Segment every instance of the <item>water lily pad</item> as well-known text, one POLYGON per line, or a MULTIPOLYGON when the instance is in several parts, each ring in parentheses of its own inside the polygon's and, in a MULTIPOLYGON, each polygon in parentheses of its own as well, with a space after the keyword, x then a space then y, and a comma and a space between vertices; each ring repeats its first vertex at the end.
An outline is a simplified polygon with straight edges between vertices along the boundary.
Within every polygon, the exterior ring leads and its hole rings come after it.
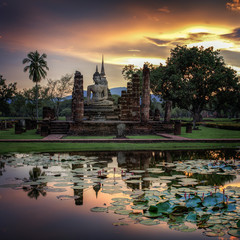
POLYGON ((147 210, 148 208, 148 206, 142 205, 135 205, 130 207, 133 209, 136 210, 147 210))
POLYGON ((127 180, 124 182, 129 183, 142 183, 144 181, 141 180, 133 179, 131 180, 127 180))
POLYGON ((91 208, 90 211, 95 212, 106 212, 109 210, 107 208, 103 207, 93 207, 95 208, 91 208))
POLYGON ((132 210, 116 210, 114 213, 122 215, 129 215, 131 212, 132 214, 132 210))
POLYGON ((184 232, 193 232, 197 230, 197 228, 185 228, 187 229, 182 229, 179 231, 184 232))
POLYGON ((136 219, 140 219, 138 218, 142 217, 142 213, 138 212, 133 212, 129 214, 129 217, 134 220, 136 219))
POLYGON ((228 231, 228 234, 233 236, 236 237, 240 238, 240 229, 232 229, 228 231))
POLYGON ((145 220, 142 220, 138 223, 149 226, 155 225, 158 225, 159 223, 160 222, 155 220, 149 219, 145 220))
POLYGON ((54 184, 54 186, 59 187, 63 187, 72 186, 72 184, 66 183, 58 183, 54 184))
POLYGON ((210 231, 206 231, 204 234, 209 237, 221 237, 225 235, 225 233, 223 232, 218 232, 210 231))
POLYGON ((114 206, 123 206, 131 204, 129 203, 131 202, 120 201, 117 201, 110 203, 114 206))
POLYGON ((73 186, 72 189, 77 190, 85 189, 89 187, 87 186, 73 186))
POLYGON ((45 190, 48 192, 64 192, 68 190, 64 188, 63 188, 46 188, 45 190))
POLYGON ((186 201, 186 207, 189 207, 187 208, 192 207, 193 208, 198 206, 201 202, 201 198, 197 196, 194 197, 187 200, 186 201))
POLYGON ((145 173, 145 170, 132 170, 129 172, 136 173, 145 173))
POLYGON ((112 198, 112 201, 130 201, 128 202, 132 201, 128 198, 112 198))
POLYGON ((123 222, 122 222, 116 222, 112 224, 115 226, 125 226, 130 224, 123 222))
POLYGON ((142 179, 144 180, 142 181, 158 181, 159 179, 158 178, 150 177, 146 177, 142 179))
POLYGON ((110 206, 109 205, 108 210, 114 210, 112 211, 121 210, 125 210, 125 206, 110 206))

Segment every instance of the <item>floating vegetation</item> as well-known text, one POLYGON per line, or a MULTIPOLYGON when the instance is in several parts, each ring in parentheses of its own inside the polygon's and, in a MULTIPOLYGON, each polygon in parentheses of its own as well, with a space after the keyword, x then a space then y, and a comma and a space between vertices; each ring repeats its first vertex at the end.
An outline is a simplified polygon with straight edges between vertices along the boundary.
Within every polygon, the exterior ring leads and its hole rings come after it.
POLYGON ((4 165, 15 169, 28 168, 27 176, 8 180, 8 182, 1 182, 0 188, 21 189, 31 198, 46 197, 46 194, 55 194, 57 200, 74 200, 76 205, 83 205, 83 194, 90 189, 98 196, 103 194, 106 199, 112 198, 102 207, 93 207, 89 211, 122 215, 112 226, 126 226, 133 223, 149 226, 168 224, 169 229, 174 231, 193 232, 200 228, 205 237, 222 237, 228 234, 235 237, 240 237, 240 187, 228 185, 240 174, 240 161, 232 159, 228 161, 222 160, 202 160, 204 159, 153 163, 143 166, 131 165, 122 167, 113 167, 99 157, 87 156, 51 154, 33 155, 27 154, 4 156, 1 161, 4 165), (66 195, 56 195, 59 193, 69 191, 66 195))

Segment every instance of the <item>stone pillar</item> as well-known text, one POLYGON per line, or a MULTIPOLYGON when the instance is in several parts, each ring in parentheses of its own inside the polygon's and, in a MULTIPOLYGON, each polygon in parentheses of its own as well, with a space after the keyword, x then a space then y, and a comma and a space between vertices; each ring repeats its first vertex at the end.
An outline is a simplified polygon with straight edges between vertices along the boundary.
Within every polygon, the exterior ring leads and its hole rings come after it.
POLYGON ((132 111, 131 113, 133 122, 134 121, 139 121, 140 119, 140 79, 138 74, 133 74, 132 85, 132 94, 131 98, 132 106, 132 111))
POLYGON ((78 122, 83 120, 84 114, 84 104, 83 85, 83 77, 80 72, 76 71, 74 78, 74 84, 72 96, 72 117, 73 121, 78 122))
POLYGON ((175 121, 174 128, 174 135, 181 135, 181 121, 175 121))
POLYGON ((186 133, 192 133, 192 123, 187 123, 186 126, 186 133))
POLYGON ((164 122, 168 122, 167 123, 171 121, 171 113, 172 105, 172 101, 167 100, 165 104, 165 111, 164 122))
POLYGON ((141 111, 141 121, 144 122, 148 122, 149 120, 150 101, 150 71, 146 64, 144 64, 143 71, 143 77, 142 90, 142 94, 141 111))

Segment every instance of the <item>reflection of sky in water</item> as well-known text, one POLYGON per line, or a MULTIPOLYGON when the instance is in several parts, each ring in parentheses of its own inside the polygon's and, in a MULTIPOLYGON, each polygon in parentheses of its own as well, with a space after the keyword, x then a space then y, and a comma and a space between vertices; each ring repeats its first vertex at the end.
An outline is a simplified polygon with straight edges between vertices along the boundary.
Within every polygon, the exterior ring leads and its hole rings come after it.
MULTIPOLYGON (((157 161, 154 154, 147 154, 145 153, 138 155, 139 159, 134 158, 134 154, 126 154, 119 159, 115 153, 111 155, 106 154, 102 156, 98 154, 89 162, 83 164, 84 168, 88 167, 89 171, 93 171, 95 166, 99 166, 100 169, 104 168, 108 173, 108 178, 102 179, 103 185, 99 191, 95 190, 91 187, 81 190, 74 191, 70 186, 62 187, 54 186, 55 184, 64 183, 71 183, 70 179, 75 175, 73 165, 77 164, 77 160, 74 162, 68 160, 69 154, 60 155, 60 159, 66 158, 66 161, 60 162, 58 153, 52 156, 47 167, 45 162, 43 166, 38 162, 33 162, 28 166, 19 164, 18 166, 10 166, 6 163, 0 179, 0 185, 7 184, 21 183, 25 179, 29 179, 29 171, 37 166, 49 176, 53 177, 47 184, 50 189, 57 188, 67 190, 62 192, 55 192, 46 190, 46 196, 39 195, 37 199, 28 197, 28 192, 23 191, 19 186, 14 189, 8 188, 0 188, 0 234, 3 239, 75 239, 81 238, 86 239, 183 239, 206 239, 201 230, 198 230, 192 233, 186 233, 170 230, 168 224, 161 221, 159 226, 146 226, 136 223, 127 216, 115 214, 111 210, 106 213, 94 213, 89 210, 94 207, 107 207, 111 205, 113 198, 125 197, 129 198, 129 194, 122 193, 123 190, 128 191, 132 191, 131 187, 144 187, 143 183, 139 184, 127 184, 122 180, 121 171, 128 171, 131 169, 140 169, 153 168, 157 161), (114 194, 104 193, 101 191, 115 184, 122 187, 120 192, 114 194), (112 223, 122 221, 130 224, 127 226, 113 226, 112 223), (80 201, 73 200, 74 192, 80 198, 80 201), (53 176, 58 174, 62 176, 53 176), (97 164, 100 160, 101 164, 97 164)), ((167 187, 166 182, 159 187, 159 183, 153 182, 150 189, 157 189, 163 192, 167 187)), ((87 182, 91 182, 91 177, 86 173, 76 173, 87 182)), ((227 182, 226 185, 240 186, 239 174, 231 183, 227 182)), ((24 155, 18 155, 18 157, 28 157, 24 155)), ((195 225, 191 223, 187 223, 191 227, 195 225)), ((175 161, 173 156, 170 162, 175 161)), ((229 235, 224 235, 227 240, 229 235)), ((129 205, 126 209, 131 209, 129 205)), ((164 161, 168 162, 166 158, 164 161)))

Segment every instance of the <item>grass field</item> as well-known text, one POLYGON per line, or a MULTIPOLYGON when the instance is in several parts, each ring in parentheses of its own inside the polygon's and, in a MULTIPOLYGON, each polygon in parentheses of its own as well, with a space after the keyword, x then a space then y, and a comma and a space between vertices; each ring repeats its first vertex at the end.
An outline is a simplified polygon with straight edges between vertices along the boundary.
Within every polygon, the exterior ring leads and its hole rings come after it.
POLYGON ((214 139, 235 138, 240 138, 240 131, 234 130, 229 130, 214 128, 210 128, 202 126, 199 126, 199 130, 193 130, 193 132, 191 133, 186 133, 186 128, 184 127, 182 127, 181 132, 181 136, 184 137, 194 139, 214 139))
POLYGON ((139 150, 143 151, 148 150, 154 151, 161 150, 173 150, 204 149, 212 149, 235 148, 240 148, 240 143, 173 143, 145 143, 141 144, 133 143, 50 143, 52 144, 46 143, 16 143, 12 142, 8 143, 2 142, 0 144, 0 154, 3 154, 13 152, 27 153, 30 152, 59 152, 82 151, 134 151, 139 150))
POLYGON ((36 134, 36 129, 34 130, 29 130, 21 134, 15 134, 15 132, 14 128, 10 128, 12 129, 5 130, 1 130, 0 133, 0 139, 42 139, 43 137, 38 134, 36 134))
MULTIPOLYGON (((168 150, 185 149, 183 150, 192 149, 210 149, 233 148, 240 148, 240 142, 236 143, 180 143, 174 142, 168 143, 164 142, 158 143, 43 143, 32 143, 0 142, 0 154, 12 152, 56 152, 79 151, 123 151, 146 150, 168 150)), ((194 130, 193 133, 185 133, 185 127, 182 127, 182 132, 181 136, 183 137, 195 139, 215 139, 232 138, 240 138, 240 131, 232 130, 228 130, 213 128, 208 128, 203 126, 199 126, 199 130, 194 130)), ((14 128, 8 130, 0 131, 0 139, 39 139, 44 138, 37 134, 36 135, 36 130, 30 130, 24 133, 15 135, 14 128)), ((107 139, 112 139, 116 136, 106 136, 102 137, 98 136, 68 136, 67 139, 94 139, 98 138, 107 139)), ((127 136, 128 138, 137 139, 161 139, 162 137, 154 135, 142 135, 140 136, 127 136)))

